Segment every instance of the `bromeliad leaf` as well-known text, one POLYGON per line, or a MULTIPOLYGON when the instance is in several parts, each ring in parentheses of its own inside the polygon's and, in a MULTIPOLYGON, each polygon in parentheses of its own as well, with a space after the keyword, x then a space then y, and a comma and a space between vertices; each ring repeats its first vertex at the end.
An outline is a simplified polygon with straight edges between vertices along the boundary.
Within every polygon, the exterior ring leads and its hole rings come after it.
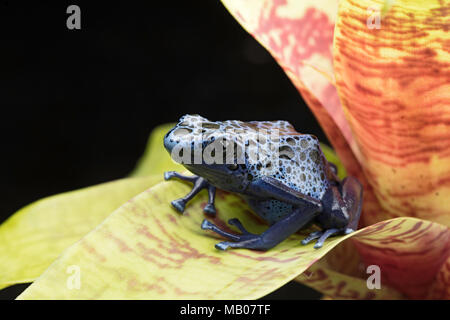
MULTIPOLYGON (((309 266, 316 258, 306 257, 319 252, 310 248, 299 251, 300 236, 296 236, 283 243, 275 250, 265 253, 250 250, 222 252, 214 248, 214 244, 220 240, 217 236, 200 229, 200 225, 203 218, 202 208, 207 202, 206 194, 202 192, 189 205, 186 209, 185 215, 181 215, 171 208, 170 201, 187 193, 190 187, 181 183, 162 182, 128 202, 112 214, 94 231, 70 248, 30 287, 19 297, 24 299, 55 298, 70 299, 74 298, 127 299, 216 299, 255 298, 268 293, 290 280, 299 272, 309 266), (65 270, 70 265, 79 265, 82 275, 81 290, 71 290, 66 287, 67 274, 65 270)), ((244 202, 237 196, 220 192, 217 196, 216 208, 218 213, 213 222, 224 227, 228 218, 239 217, 251 232, 260 232, 266 227, 252 216, 244 202)))
POLYGON ((395 1, 396 0, 385 0, 381 9, 381 16, 384 17, 385 17, 388 12, 389 12, 395 1))
POLYGON ((398 291, 383 283, 379 289, 370 289, 367 284, 367 278, 371 274, 365 274, 366 278, 353 276, 338 272, 331 268, 324 267, 320 262, 320 261, 311 266, 308 270, 294 280, 313 288, 318 291, 333 299, 369 300, 376 299, 380 300, 393 299, 404 299, 405 297, 398 291))
POLYGON ((444 288, 448 286, 448 277, 445 268, 445 262, 450 253, 450 230, 445 226, 433 222, 410 218, 397 218, 378 223, 364 229, 353 238, 341 243, 322 259, 308 270, 309 277, 301 276, 295 279, 335 299, 395 299, 402 298, 423 299, 431 297, 438 299, 448 299, 450 296, 444 288), (367 284, 372 274, 371 268, 378 268, 382 288, 374 290, 367 284))
MULTIPOLYGON (((247 250, 231 250, 224 252, 215 249, 213 245, 221 240, 216 235, 200 229, 201 221, 205 218, 201 208, 207 203, 207 195, 203 192, 189 204, 184 215, 179 214, 168 205, 172 199, 182 197, 190 188, 183 183, 161 182, 128 202, 108 217, 104 222, 78 242, 66 250, 59 259, 18 298, 23 299, 216 299, 254 299, 264 296, 297 276, 341 242, 350 237, 359 238, 362 243, 375 245, 384 239, 401 239, 400 234, 412 228, 419 220, 406 218, 394 220, 367 228, 344 237, 331 238, 320 250, 313 249, 313 245, 301 246, 300 241, 304 236, 294 235, 271 250, 266 252, 247 250), (76 290, 67 286, 67 268, 74 265, 78 267, 82 275, 80 289, 76 290), (403 225, 399 234, 397 225, 403 225)), ((226 227, 226 220, 238 217, 251 232, 260 233, 267 227, 250 213, 246 204, 236 195, 219 192, 217 206, 218 215, 212 220, 215 224, 226 227)), ((431 224, 419 233, 429 236, 444 232, 446 228, 437 224, 431 224)), ((392 240, 384 246, 394 250, 399 244, 392 240)), ((431 249, 430 258, 435 257, 436 251, 431 249)))
POLYGON ((450 86, 448 75, 450 71, 448 43, 449 39, 448 1, 431 0, 423 1, 396 0, 378 29, 368 28, 366 24, 367 14, 366 8, 380 6, 380 1, 370 0, 352 1, 344 0, 339 3, 338 17, 335 30, 334 59, 336 82, 341 100, 361 152, 360 160, 375 195, 382 203, 385 214, 373 210, 364 212, 364 222, 368 224, 398 216, 413 216, 450 226, 450 125, 450 101, 448 97, 450 86))
POLYGON ((79 190, 61 194, 40 200, 20 210, 0 226, 0 288, 19 283, 31 282, 43 272, 58 256, 62 251, 80 239, 107 217, 110 213, 132 197, 162 180, 160 175, 123 179, 79 190))

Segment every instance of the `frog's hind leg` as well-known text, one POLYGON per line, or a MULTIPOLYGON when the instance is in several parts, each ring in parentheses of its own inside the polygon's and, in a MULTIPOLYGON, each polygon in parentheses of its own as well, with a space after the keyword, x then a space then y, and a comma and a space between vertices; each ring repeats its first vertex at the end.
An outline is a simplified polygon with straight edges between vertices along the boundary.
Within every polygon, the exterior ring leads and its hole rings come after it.
POLYGON ((328 237, 339 234, 349 234, 357 229, 362 206, 363 192, 361 184, 354 177, 346 177, 338 188, 330 189, 327 192, 324 198, 325 203, 324 208, 332 208, 337 201, 341 210, 328 210, 327 219, 321 221, 327 226, 325 230, 311 233, 308 237, 301 241, 304 246, 315 239, 319 239, 314 246, 315 249, 321 248, 328 237), (345 209, 345 216, 343 213, 342 208, 345 209))
POLYGON ((314 205, 307 206, 294 210, 291 214, 279 221, 269 227, 266 231, 259 235, 248 232, 243 226, 238 219, 232 219, 228 221, 228 223, 237 227, 242 233, 240 234, 232 234, 221 229, 205 219, 202 224, 202 229, 211 230, 232 241, 227 241, 221 242, 215 245, 216 249, 225 250, 230 247, 233 248, 243 248, 261 250, 267 250, 272 248, 295 232, 303 227, 317 216, 318 212, 318 207, 314 205))
POLYGON ((208 202, 203 211, 211 215, 215 215, 216 211, 214 204, 216 188, 210 184, 203 178, 195 175, 191 176, 185 176, 178 173, 174 171, 168 171, 164 173, 164 179, 169 180, 175 178, 193 183, 193 187, 191 191, 185 196, 181 198, 172 201, 171 203, 174 208, 178 211, 182 213, 184 212, 186 204, 197 194, 203 189, 208 189, 208 195, 209 197, 208 202))

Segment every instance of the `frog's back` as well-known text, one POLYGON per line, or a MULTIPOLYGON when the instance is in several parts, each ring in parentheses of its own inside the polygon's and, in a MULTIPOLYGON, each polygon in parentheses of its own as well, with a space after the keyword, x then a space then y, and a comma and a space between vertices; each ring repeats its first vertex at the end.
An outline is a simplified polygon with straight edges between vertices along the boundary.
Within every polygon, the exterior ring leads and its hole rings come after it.
MULTIPOLYGON (((329 180, 331 173, 326 160, 321 150, 318 139, 312 135, 298 133, 289 123, 285 121, 281 123, 272 122, 273 126, 270 133, 266 135, 266 139, 259 138, 256 142, 249 137, 250 141, 249 148, 254 142, 256 152, 252 152, 246 153, 246 166, 250 176, 257 179, 263 176, 268 176, 276 179, 295 190, 320 200, 329 186, 329 180), (257 157, 253 156, 257 153, 257 157)), ((255 212, 262 218, 272 224, 278 221, 292 212, 293 206, 273 199, 253 199, 249 198, 249 203, 255 212)), ((260 127, 262 123, 255 123, 260 127)))
POLYGON ((266 146, 260 143, 258 152, 259 158, 255 163, 249 162, 248 168, 250 173, 257 177, 264 175, 275 178, 292 188, 307 195, 320 199, 325 192, 329 185, 328 180, 328 170, 327 163, 320 148, 320 144, 315 136, 307 134, 297 134, 279 135, 279 148, 271 148, 270 144, 266 146))

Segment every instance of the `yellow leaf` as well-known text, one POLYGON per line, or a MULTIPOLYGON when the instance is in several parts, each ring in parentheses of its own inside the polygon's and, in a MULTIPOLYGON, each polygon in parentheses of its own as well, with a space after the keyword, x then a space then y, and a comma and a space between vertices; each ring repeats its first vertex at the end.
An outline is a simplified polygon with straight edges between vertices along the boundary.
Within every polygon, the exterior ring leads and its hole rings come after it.
POLYGON ((123 179, 53 196, 40 200, 21 209, 0 226, 0 288, 19 283, 31 282, 43 272, 58 256, 66 248, 79 240, 122 204, 137 194, 150 187, 162 179, 160 175, 154 176, 123 179))
MULTIPOLYGON (((185 184, 174 182, 162 182, 127 202, 108 217, 102 224, 64 252, 29 288, 20 295, 18 299, 257 299, 271 292, 297 276, 339 243, 350 237, 360 237, 360 242, 374 245, 387 239, 401 240, 401 235, 417 223, 417 219, 405 218, 388 221, 361 230, 349 235, 329 239, 321 250, 313 249, 313 243, 303 247, 299 242, 304 236, 296 234, 269 251, 236 250, 218 251, 213 245, 220 241, 219 237, 200 228, 201 221, 205 218, 201 208, 207 203, 207 195, 204 191, 190 202, 184 215, 179 214, 170 207, 170 201, 186 194, 191 188, 185 184)), ((218 192, 216 205, 218 213, 213 222, 222 227, 229 218, 239 218, 250 232, 261 233, 266 227, 250 213, 244 201, 236 195, 218 192)), ((420 234, 442 232, 442 226, 434 224, 425 230, 419 229, 420 234)), ((398 242, 392 241, 385 247, 395 247, 398 242)), ((436 252, 432 249, 430 259, 436 252)), ((439 245, 432 247, 437 250, 439 245)))
POLYGON ((337 156, 333 149, 328 146, 325 144, 321 143, 321 148, 328 162, 331 162, 336 165, 338 172, 338 176, 341 180, 342 179, 347 176, 347 172, 346 172, 345 168, 340 160, 337 156))

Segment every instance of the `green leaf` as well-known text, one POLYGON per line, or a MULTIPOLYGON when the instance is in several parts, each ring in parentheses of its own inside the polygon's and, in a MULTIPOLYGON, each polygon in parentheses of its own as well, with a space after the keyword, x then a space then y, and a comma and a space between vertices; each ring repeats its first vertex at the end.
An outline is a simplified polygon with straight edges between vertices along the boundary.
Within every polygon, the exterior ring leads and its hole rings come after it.
POLYGON ((146 149, 143 156, 139 160, 136 167, 130 175, 133 176, 145 176, 153 174, 163 174, 163 172, 171 170, 176 171, 185 170, 183 166, 172 160, 169 154, 165 149, 163 145, 163 139, 165 134, 174 127, 174 123, 159 125, 153 130, 148 141, 146 149))
MULTIPOLYGON (((418 227, 420 220, 412 218, 402 218, 386 221, 360 230, 349 235, 330 238, 321 249, 315 250, 312 243, 305 246, 299 244, 304 235, 295 234, 267 252, 242 249, 232 249, 224 252, 215 249, 214 244, 222 240, 217 235, 199 228, 205 216, 201 209, 207 202, 207 195, 204 191, 190 202, 183 216, 170 207, 170 201, 186 194, 191 188, 185 184, 174 181, 160 183, 129 201, 108 217, 104 222, 78 242, 68 248, 18 299, 257 299, 273 291, 297 276, 341 242, 352 237, 375 252, 380 245, 386 250, 396 249, 400 252, 428 248, 432 250, 423 256, 427 265, 445 245, 433 243, 431 247, 420 238, 430 239, 445 231, 446 227, 433 223, 424 223, 418 227), (405 246, 403 238, 410 234, 418 234, 405 246)), ((238 218, 250 232, 259 233, 268 227, 258 221, 242 199, 234 194, 219 192, 217 196, 217 216, 212 220, 215 224, 224 227, 229 218, 238 218)))

